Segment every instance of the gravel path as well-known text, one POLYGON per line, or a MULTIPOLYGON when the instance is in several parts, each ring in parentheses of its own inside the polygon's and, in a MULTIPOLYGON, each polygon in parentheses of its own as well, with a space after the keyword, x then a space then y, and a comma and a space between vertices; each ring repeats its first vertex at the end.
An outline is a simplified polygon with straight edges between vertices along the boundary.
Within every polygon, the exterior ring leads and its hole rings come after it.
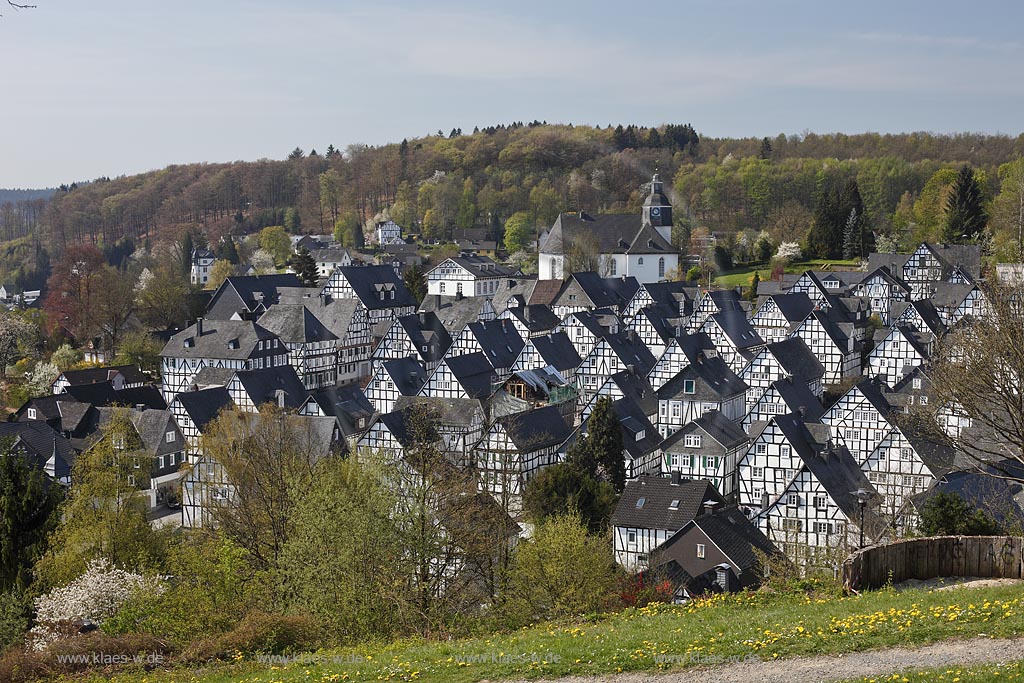
POLYGON ((636 673, 597 677, 574 677, 559 679, 553 683, 822 683, 865 676, 876 676, 890 674, 906 669, 916 669, 952 665, 959 666, 1002 663, 1024 659, 1024 638, 998 639, 979 637, 974 639, 945 641, 915 649, 894 648, 836 655, 778 660, 740 662, 686 669, 682 671, 665 673, 636 673))

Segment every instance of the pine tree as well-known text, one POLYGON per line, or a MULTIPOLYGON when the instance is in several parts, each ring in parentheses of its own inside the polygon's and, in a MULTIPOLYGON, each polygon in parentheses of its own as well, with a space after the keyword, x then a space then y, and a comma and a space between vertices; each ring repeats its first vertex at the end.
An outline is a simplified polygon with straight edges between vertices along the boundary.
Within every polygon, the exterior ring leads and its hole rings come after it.
POLYGON ((319 278, 319 275, 315 261, 307 248, 303 245, 292 258, 291 263, 292 268, 306 287, 316 287, 319 278))
POLYGON ((852 208, 846 222, 843 235, 843 258, 849 260, 861 256, 860 251, 860 241, 859 218, 856 208, 852 208))
POLYGON ((621 427, 620 421, 613 407, 611 397, 601 397, 597 401, 587 423, 587 435, 573 448, 578 451, 570 456, 573 462, 592 475, 599 474, 609 482, 617 492, 621 492, 625 485, 626 476, 621 427))
POLYGON ((943 235, 946 242, 958 243, 975 239, 987 225, 988 217, 983 202, 982 191, 972 168, 965 163, 960 169, 946 202, 946 217, 943 235))
POLYGON ((45 549, 46 539, 56 522, 55 512, 61 499, 62 487, 45 483, 41 470, 30 466, 25 458, 12 452, 8 444, 0 453, 0 594, 13 590, 20 590, 27 587, 31 579, 32 566, 45 549))
POLYGON ((220 243, 217 256, 220 259, 226 260, 236 266, 239 262, 240 258, 233 240, 230 236, 225 236, 220 243))
POLYGON ((405 269, 403 276, 403 281, 418 305, 422 302, 426 295, 427 288, 423 270, 419 265, 413 265, 405 269))
POLYGON ((759 271, 755 270, 755 271, 751 279, 750 289, 748 297, 750 301, 756 301, 757 297, 757 292, 760 281, 759 271))

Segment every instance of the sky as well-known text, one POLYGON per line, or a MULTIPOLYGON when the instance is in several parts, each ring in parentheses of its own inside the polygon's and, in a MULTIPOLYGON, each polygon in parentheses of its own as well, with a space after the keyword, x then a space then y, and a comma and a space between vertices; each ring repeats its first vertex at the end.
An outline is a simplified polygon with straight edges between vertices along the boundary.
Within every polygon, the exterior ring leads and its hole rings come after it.
POLYGON ((1016 0, 960 2, 892 0, 832 1, 651 0, 646 2, 550 0, 479 1, 173 0, 32 0, 38 7, 17 11, 0 4, 0 187, 32 188, 147 171, 175 163, 283 158, 295 147, 323 152, 328 145, 381 144, 444 130, 530 120, 593 125, 691 123, 701 135, 742 137, 812 132, 974 132, 1020 134, 1024 125, 1024 39, 1020 35, 1024 5, 1016 0))

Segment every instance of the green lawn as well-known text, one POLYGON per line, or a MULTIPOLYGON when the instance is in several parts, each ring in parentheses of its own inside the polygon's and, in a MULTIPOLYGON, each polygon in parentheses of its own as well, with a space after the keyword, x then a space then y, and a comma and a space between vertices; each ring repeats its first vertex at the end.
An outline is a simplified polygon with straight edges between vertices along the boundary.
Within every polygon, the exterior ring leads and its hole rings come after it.
MULTIPOLYGON (((758 265, 741 268, 726 272, 715 278, 715 283, 721 288, 732 288, 738 285, 748 287, 756 269, 763 281, 771 278, 771 268, 765 265, 758 265)), ((792 263, 784 269, 788 273, 801 273, 807 270, 850 270, 855 269, 860 265, 860 260, 846 260, 812 259, 792 263)))
MULTIPOLYGON (((911 591, 902 592, 882 591, 854 597, 818 599, 758 594, 716 598, 686 606, 654 605, 588 621, 531 627, 507 634, 444 642, 404 641, 392 644, 332 650, 309 655, 301 662, 273 664, 241 653, 237 661, 200 671, 176 670, 146 673, 147 683, 280 683, 302 681, 417 681, 466 683, 485 679, 542 678, 574 674, 595 675, 629 671, 683 668, 703 663, 750 657, 770 659, 912 645, 984 633, 993 637, 1007 637, 1024 632, 1024 592, 1018 586, 935 592, 911 591)), ((140 673, 124 673, 109 678, 109 674, 88 679, 136 683, 140 673)))
POLYGON ((1011 662, 1003 665, 993 665, 973 667, 944 667, 920 670, 903 671, 898 674, 874 677, 866 677, 850 679, 841 683, 880 683, 902 681, 911 683, 917 681, 925 682, 938 681, 943 681, 947 683, 999 683, 1003 681, 1024 681, 1024 662, 1011 662))

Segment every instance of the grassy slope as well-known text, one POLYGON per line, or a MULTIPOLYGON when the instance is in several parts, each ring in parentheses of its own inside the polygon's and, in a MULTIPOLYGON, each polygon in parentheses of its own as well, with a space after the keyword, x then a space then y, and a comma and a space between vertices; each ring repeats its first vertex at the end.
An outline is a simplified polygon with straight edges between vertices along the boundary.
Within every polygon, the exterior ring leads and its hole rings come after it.
MULTIPOLYGON (((757 594, 719 598, 689 606, 656 605, 589 622, 531 627, 510 634, 447 642, 409 642, 336 650, 310 655, 310 661, 276 667, 247 658, 201 671, 149 672, 147 683, 262 683, 298 681, 385 680, 464 682, 486 679, 531 678, 677 668, 700 663, 698 657, 732 658, 753 656, 769 659, 910 645, 981 634, 1002 638, 1024 632, 1024 591, 1016 586, 944 592, 883 591, 856 597, 813 600, 757 594)), ((94 680, 139 681, 139 673, 109 677, 94 680)))
MULTIPOLYGON (((715 282, 719 287, 730 288, 740 285, 748 288, 755 269, 759 272, 760 280, 768 280, 771 276, 771 268, 763 266, 750 266, 727 272, 715 278, 715 282)), ((785 272, 790 273, 802 273, 807 270, 821 270, 825 269, 840 270, 849 270, 857 268, 860 264, 860 260, 839 260, 815 259, 795 262, 786 267, 785 272)))
POLYGON ((898 682, 910 683, 917 681, 925 682, 940 681, 948 683, 999 683, 1003 681, 1024 681, 1024 662, 1012 662, 1007 664, 965 668, 945 667, 921 670, 904 671, 897 674, 887 676, 855 678, 841 683, 871 683, 898 682))

